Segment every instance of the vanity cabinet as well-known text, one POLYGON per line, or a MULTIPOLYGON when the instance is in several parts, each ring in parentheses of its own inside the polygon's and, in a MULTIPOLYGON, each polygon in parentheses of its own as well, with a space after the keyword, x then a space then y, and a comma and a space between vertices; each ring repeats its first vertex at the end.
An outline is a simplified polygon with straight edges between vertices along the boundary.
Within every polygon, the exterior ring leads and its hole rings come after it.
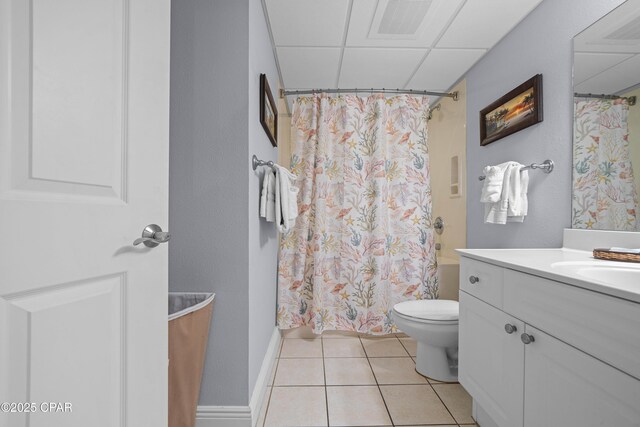
POLYGON ((640 359, 640 308, 639 304, 472 259, 461 258, 459 336, 459 381, 498 426, 510 427, 579 426, 640 426, 640 381, 638 376, 640 359))
POLYGON ((465 388, 499 425, 521 427, 523 418, 524 354, 525 349, 520 340, 520 331, 524 331, 524 323, 496 308, 462 291, 459 300, 459 380, 465 388), (514 331, 510 334, 505 331, 505 325, 511 325, 514 331))
POLYGON ((534 337, 535 341, 525 346, 524 395, 524 426, 581 426, 638 426, 640 422, 640 381, 535 328, 526 325, 526 333, 534 337))

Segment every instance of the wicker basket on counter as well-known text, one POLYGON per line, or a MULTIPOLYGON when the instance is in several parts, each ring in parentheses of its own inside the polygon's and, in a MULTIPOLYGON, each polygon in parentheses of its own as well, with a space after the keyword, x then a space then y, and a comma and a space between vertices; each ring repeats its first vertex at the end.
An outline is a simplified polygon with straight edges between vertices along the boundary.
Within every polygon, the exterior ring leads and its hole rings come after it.
POLYGON ((640 262, 640 254, 627 252, 613 252, 608 249, 601 249, 594 249, 593 254, 594 258, 606 260, 616 261, 631 262, 640 262))

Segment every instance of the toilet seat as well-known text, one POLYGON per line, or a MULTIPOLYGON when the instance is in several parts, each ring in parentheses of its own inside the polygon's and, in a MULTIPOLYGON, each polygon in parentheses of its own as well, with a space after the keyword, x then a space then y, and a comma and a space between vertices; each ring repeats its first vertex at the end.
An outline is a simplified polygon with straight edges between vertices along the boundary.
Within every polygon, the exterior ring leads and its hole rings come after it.
POLYGON ((447 300, 417 300, 415 301, 407 301, 399 303, 394 306, 394 311, 401 316, 416 321, 427 323, 450 324, 454 324, 458 323, 459 315, 459 306, 457 301, 447 300))

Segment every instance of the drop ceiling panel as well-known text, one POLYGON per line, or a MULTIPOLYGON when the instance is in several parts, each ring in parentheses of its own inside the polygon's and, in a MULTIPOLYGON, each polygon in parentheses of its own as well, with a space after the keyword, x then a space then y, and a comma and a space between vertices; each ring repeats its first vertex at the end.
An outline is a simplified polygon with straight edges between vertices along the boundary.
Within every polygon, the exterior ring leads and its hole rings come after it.
POLYGON ((346 21, 348 12, 349 0, 265 0, 269 19, 274 40, 276 46, 342 46, 346 21))
POLYGON ((371 87, 378 88, 407 88, 437 91, 444 91, 461 78, 480 57, 524 18, 541 0, 262 0, 269 22, 283 84, 288 89, 371 87))
POLYGON ((426 49, 396 49, 358 48, 345 48, 339 82, 339 88, 402 88, 422 59, 427 51, 426 49))
POLYGON ((581 83, 573 87, 575 91, 581 93, 614 94, 618 94, 633 86, 637 85, 638 81, 638 70, 640 70, 640 53, 628 59, 581 83))
POLYGON ((464 6, 438 43, 437 48, 491 48, 505 35, 538 5, 543 0, 468 0, 464 6))
POLYGON ((581 53, 577 52, 574 56, 574 85, 579 84, 597 75, 627 59, 634 55, 630 54, 618 54, 596 53, 581 53))
POLYGON ((640 53, 640 9, 638 0, 627 1, 598 21, 596 25, 592 25, 574 38, 574 49, 578 52, 597 52, 640 53))
POLYGON ((434 49, 429 54, 407 86, 408 89, 423 90, 431 90, 444 91, 451 87, 487 50, 481 49, 434 49))
POLYGON ((346 46, 375 47, 418 47, 427 48, 431 46, 455 14, 463 0, 426 0, 419 2, 414 1, 406 3, 423 3, 427 10, 426 14, 419 24, 416 32, 412 34, 381 34, 377 33, 381 26, 381 20, 387 7, 394 5, 393 0, 382 0, 378 1, 368 0, 354 0, 350 20, 346 43, 346 46))
POLYGON ((341 48, 286 47, 278 47, 277 53, 285 88, 290 89, 315 88, 335 88, 341 53, 341 48))

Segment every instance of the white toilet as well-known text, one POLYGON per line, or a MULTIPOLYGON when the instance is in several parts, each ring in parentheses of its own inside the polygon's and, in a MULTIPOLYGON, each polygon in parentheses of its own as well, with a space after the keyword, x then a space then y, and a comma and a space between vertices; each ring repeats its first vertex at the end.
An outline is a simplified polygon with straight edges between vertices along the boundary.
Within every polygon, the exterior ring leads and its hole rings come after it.
POLYGON ((393 309, 393 317, 396 324, 399 329, 417 341, 417 350, 416 369, 420 374, 439 381, 450 382, 456 382, 458 369, 458 323, 459 307, 457 301, 445 300, 418 300, 416 301, 408 301, 396 304, 393 309))

